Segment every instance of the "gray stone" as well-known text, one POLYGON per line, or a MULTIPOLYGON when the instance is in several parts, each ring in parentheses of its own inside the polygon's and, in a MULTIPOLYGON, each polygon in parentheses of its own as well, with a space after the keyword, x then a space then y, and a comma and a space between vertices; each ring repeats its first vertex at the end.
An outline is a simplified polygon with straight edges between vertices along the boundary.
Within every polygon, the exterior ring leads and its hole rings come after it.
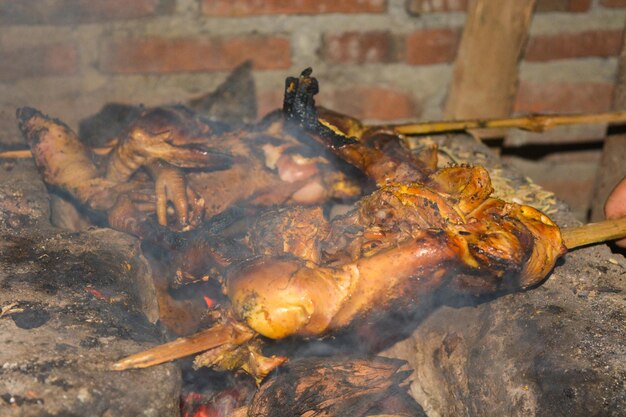
POLYGON ((32 161, 0 163, 0 308, 4 309, 0 316, 0 416, 179 416, 180 372, 174 365, 166 365, 143 370, 120 372, 108 371, 110 364, 121 357, 147 348, 163 341, 160 332, 152 322, 157 318, 157 308, 148 264, 141 254, 138 242, 130 236, 107 229, 94 229, 83 232, 69 232, 54 228, 49 224, 48 194, 32 161))

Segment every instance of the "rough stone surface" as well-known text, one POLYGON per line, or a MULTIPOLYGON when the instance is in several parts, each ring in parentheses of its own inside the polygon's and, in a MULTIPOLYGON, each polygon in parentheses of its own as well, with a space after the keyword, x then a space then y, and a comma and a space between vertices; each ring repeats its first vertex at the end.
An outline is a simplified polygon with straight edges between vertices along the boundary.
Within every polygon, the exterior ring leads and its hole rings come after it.
MULTIPOLYGON (((605 244, 573 251, 564 256, 544 283, 535 289, 484 300, 463 299, 445 297, 447 305, 436 310, 425 318, 410 338, 396 344, 383 354, 407 360, 415 370, 410 392, 430 416, 626 416, 626 335, 625 318, 626 260, 620 255, 612 254, 605 244)), ((456 137, 443 143, 456 154, 470 154, 476 163, 475 156, 490 154, 481 144, 456 137)), ((567 208, 560 202, 553 218, 560 226, 571 226, 577 223, 567 208)), ((525 180, 506 169, 505 174, 515 186, 522 186, 525 180)), ((478 161, 491 169, 499 167, 499 162, 494 156, 478 161)))
POLYGON ((48 196, 37 171, 31 161, 0 163, 0 316, 0 416, 179 416, 178 399, 180 391, 180 377, 178 369, 171 364, 138 371, 112 372, 107 367, 120 357, 145 349, 161 341, 160 333, 146 317, 156 318, 156 308, 148 279, 150 271, 136 241, 128 236, 108 229, 95 229, 77 234, 53 228, 48 221, 48 196))

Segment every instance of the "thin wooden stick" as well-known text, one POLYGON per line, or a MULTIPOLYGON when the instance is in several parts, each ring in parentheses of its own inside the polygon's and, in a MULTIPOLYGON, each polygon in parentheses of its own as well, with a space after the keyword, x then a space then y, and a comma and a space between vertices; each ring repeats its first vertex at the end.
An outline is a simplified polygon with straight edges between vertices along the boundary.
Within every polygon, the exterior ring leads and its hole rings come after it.
POLYGON ((626 217, 614 220, 608 220, 600 222, 587 224, 582 226, 562 229, 562 235, 565 246, 569 249, 575 248, 596 243, 620 239, 626 237, 626 217))
MULTIPOLYGON (((32 158, 32 153, 28 148, 23 150, 17 150, 0 152, 0 159, 19 159, 32 158)), ((104 146, 106 147, 91 148, 91 150, 94 154, 101 155, 105 155, 111 152, 114 146, 104 146)))
MULTIPOLYGON (((588 114, 553 115, 531 115, 511 118, 441 121, 385 125, 381 126, 368 126, 393 129, 399 133, 407 135, 423 135, 474 129, 490 129, 517 128, 537 132, 541 132, 552 127, 565 125, 580 124, 611 123, 626 123, 626 111, 621 112, 612 112, 588 114)), ((30 149, 0 152, 0 159, 18 159, 31 157, 30 149)), ((92 149, 93 152, 99 155, 105 155, 111 151, 112 146, 107 146, 92 149)))
POLYGON ((112 365, 111 369, 117 371, 138 368, 144 368, 160 364, 214 348, 223 345, 227 343, 237 345, 243 344, 249 340, 254 336, 254 332, 240 323, 230 323, 220 324, 190 336, 177 339, 171 342, 163 344, 127 357, 120 360, 112 365))
POLYGON ((32 154, 30 150, 15 150, 11 151, 8 151, 0 152, 0 158, 11 159, 21 159, 28 158, 32 157, 32 154))
POLYGON ((470 129, 491 129, 516 128, 536 132, 541 132, 556 126, 579 124, 610 123, 626 123, 626 111, 613 112, 586 114, 542 115, 538 114, 511 118, 482 119, 468 120, 439 121, 418 123, 396 124, 381 126, 393 129, 399 133, 407 135, 422 135, 458 131, 462 131, 470 129))

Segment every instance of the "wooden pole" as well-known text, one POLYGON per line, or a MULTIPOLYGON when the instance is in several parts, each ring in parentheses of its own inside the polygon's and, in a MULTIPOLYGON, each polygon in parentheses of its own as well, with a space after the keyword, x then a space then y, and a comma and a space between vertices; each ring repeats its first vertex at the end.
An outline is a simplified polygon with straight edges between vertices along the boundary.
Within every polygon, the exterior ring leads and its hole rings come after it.
POLYGON ((407 135, 419 135, 432 134, 473 129, 490 129, 517 128, 537 132, 541 132, 552 127, 559 126, 577 124, 612 123, 626 123, 626 111, 612 112, 585 114, 539 115, 540 114, 508 118, 479 119, 467 120, 439 121, 431 122, 409 123, 384 126, 390 129, 393 129, 399 133, 407 135))
MULTIPOLYGON (((405 135, 424 135, 466 130, 475 128, 486 129, 516 128, 538 132, 557 126, 576 124, 611 123, 626 123, 626 111, 613 112, 586 114, 540 115, 532 115, 509 118, 481 119, 467 120, 441 121, 412 123, 394 124, 379 126, 365 126, 369 128, 375 127, 389 129, 405 135)), ((28 158, 32 156, 30 150, 0 151, 0 159, 13 159, 28 158)), ((94 154, 105 155, 109 153, 113 146, 108 146, 91 149, 94 154)))
POLYGON ((453 119, 505 117, 511 114, 518 83, 518 64, 527 38, 535 0, 473 0, 470 5, 454 68, 453 78, 444 114, 446 118, 453 119))
MULTIPOLYGON (((29 149, 20 150, 8 151, 0 152, 0 159, 23 159, 32 157, 32 153, 29 149)), ((98 155, 106 155, 111 152, 114 146, 104 146, 106 147, 91 148, 91 152, 98 155)))
POLYGON ((179 338, 171 342, 163 344, 127 357, 120 360, 112 365, 111 369, 117 371, 139 368, 144 368, 160 364, 201 352, 226 344, 240 345, 251 339, 255 333, 250 329, 242 324, 231 322, 223 324, 219 324, 190 336, 179 338))

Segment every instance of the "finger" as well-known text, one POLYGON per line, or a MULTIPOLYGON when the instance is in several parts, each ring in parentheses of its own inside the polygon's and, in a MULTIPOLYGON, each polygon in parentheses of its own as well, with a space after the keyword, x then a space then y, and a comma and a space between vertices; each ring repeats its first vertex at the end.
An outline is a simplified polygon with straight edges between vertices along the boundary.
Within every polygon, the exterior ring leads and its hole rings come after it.
POLYGON ((620 181, 611 192, 605 204, 605 214, 608 219, 612 219, 621 217, 626 215, 626 177, 620 181))
MULTIPOLYGON (((607 199, 604 209, 606 219, 614 219, 626 216, 626 177, 620 181, 612 191, 607 199)), ((622 239, 615 242, 615 245, 626 248, 626 239, 622 239)))
POLYGON ((620 247, 625 248, 626 248, 626 239, 620 239, 622 240, 615 241, 615 244, 620 247))

